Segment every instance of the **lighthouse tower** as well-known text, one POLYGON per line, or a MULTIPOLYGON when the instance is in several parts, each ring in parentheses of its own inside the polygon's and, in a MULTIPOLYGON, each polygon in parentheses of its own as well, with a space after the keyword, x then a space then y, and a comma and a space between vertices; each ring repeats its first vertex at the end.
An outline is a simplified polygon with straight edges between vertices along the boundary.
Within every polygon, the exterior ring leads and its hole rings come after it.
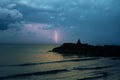
POLYGON ((77 45, 81 45, 81 43, 80 39, 78 39, 77 44, 77 45))

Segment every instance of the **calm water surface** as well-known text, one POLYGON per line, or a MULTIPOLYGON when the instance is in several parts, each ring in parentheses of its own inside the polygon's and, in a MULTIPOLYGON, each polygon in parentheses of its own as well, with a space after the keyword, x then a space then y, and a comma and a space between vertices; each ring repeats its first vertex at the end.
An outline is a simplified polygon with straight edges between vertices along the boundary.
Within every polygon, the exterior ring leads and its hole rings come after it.
POLYGON ((75 55, 64 55, 56 53, 51 52, 47 52, 58 45, 0 45, 0 80, 120 80, 120 76, 119 78, 120 72, 120 59, 110 57, 108 58, 99 57, 101 58, 95 57, 82 57, 75 55))

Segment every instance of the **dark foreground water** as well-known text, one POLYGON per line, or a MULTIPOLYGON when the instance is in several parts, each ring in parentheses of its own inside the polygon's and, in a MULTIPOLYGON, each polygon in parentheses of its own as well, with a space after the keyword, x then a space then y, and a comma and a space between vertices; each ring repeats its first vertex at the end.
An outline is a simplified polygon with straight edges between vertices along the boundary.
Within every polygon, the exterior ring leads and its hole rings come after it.
POLYGON ((110 57, 106 58, 100 57, 85 57, 74 55, 62 55, 57 53, 49 52, 48 51, 57 46, 55 45, 0 45, 0 80, 120 80, 120 59, 118 58, 114 58, 110 57))

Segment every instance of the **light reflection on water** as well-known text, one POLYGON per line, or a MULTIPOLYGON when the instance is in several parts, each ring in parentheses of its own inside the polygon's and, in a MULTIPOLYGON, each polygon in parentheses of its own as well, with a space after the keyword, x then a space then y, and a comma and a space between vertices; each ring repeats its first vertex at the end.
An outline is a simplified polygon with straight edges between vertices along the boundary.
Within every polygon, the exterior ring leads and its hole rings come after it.
POLYGON ((114 77, 115 76, 117 76, 116 80, 120 79, 118 76, 120 73, 119 71, 120 69, 118 64, 120 64, 120 60, 113 60, 109 58, 102 58, 84 57, 80 57, 76 55, 62 55, 57 53, 49 52, 47 52, 57 45, 51 46, 52 45, 47 46, 35 45, 28 46, 22 45, 10 45, 8 46, 0 46, 0 52, 3 52, 1 53, 0 54, 0 77, 6 76, 13 75, 12 78, 8 79, 9 80, 17 80, 13 78, 16 77, 17 77, 18 80, 25 80, 25 79, 32 80, 54 80, 75 80, 79 79, 94 80, 112 80, 114 77), (24 77, 21 79, 20 76, 22 75, 14 76, 17 74, 22 74, 24 73, 29 73, 28 76, 24 77), (39 75, 35 75, 35 71, 36 72, 39 72, 39 75), (57 73, 53 70, 57 70, 58 71, 57 73), (115 75, 112 74, 112 72, 117 74, 115 75), (8 51, 5 50, 8 49, 8 51), (113 75, 113 76, 112 77, 111 74, 113 75), (34 73, 34 76, 31 75, 33 75, 34 73), (2 66, 3 65, 5 66, 2 66), (118 66, 115 66, 116 65, 118 66), (112 67, 113 66, 115 67, 112 67), (50 73, 52 74, 49 74, 50 73))
POLYGON ((47 45, 47 47, 44 45, 1 45, 0 48, 0 56, 1 54, 0 59, 0 63, 3 64, 14 64, 18 63, 17 64, 21 63, 34 62, 45 62, 59 60, 63 59, 63 56, 58 55, 60 54, 49 53, 48 51, 52 49, 52 48, 56 46, 57 45, 54 45, 50 46, 52 45, 47 45))

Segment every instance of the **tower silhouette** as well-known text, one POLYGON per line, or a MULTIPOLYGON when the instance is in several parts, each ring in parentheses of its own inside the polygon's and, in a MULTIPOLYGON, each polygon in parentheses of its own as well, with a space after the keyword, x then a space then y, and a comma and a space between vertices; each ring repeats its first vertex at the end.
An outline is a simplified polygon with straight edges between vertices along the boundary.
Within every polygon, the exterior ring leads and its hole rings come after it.
POLYGON ((81 42, 79 38, 77 42, 78 45, 82 43, 81 42))

